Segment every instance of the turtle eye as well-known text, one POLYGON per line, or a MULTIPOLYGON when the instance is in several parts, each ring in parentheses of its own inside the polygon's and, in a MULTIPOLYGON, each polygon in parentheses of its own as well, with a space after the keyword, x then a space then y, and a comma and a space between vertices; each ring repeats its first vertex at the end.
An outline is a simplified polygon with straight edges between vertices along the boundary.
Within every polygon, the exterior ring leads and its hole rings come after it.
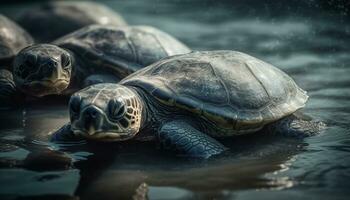
POLYGON ((81 97, 79 96, 72 96, 70 101, 69 104, 70 111, 71 115, 75 115, 79 114, 80 110, 81 97))
POLYGON ((20 65, 19 67, 14 69, 14 74, 18 77, 22 78, 23 79, 27 78, 30 73, 30 70, 24 65, 20 65))
POLYGON ((108 109, 109 115, 112 120, 117 120, 121 119, 124 115, 126 110, 124 103, 120 101, 114 100, 110 100, 108 105, 108 109))
POLYGON ((64 53, 61 55, 61 66, 65 69, 66 69, 70 66, 71 62, 70 57, 64 53))
POLYGON ((24 63, 27 68, 31 69, 35 68, 36 63, 37 61, 37 57, 35 55, 31 54, 29 54, 25 59, 24 63))

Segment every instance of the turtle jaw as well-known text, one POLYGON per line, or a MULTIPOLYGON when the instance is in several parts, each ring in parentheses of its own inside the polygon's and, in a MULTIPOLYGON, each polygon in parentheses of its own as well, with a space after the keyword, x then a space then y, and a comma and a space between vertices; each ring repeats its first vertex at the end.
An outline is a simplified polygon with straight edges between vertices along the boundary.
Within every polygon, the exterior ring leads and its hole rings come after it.
POLYGON ((40 97, 49 95, 60 94, 66 89, 68 88, 70 82, 65 79, 49 80, 45 79, 47 80, 31 81, 27 81, 23 83, 20 87, 22 91, 32 96, 40 97))
POLYGON ((79 136, 86 139, 87 140, 95 141, 108 142, 113 142, 124 141, 132 139, 135 135, 136 134, 127 134, 124 132, 115 132, 97 131, 93 132, 80 130, 76 129, 73 129, 72 131, 74 135, 79 136))
POLYGON ((115 125, 113 125, 103 119, 98 120, 100 119, 94 119, 91 121, 82 120, 85 122, 80 121, 74 122, 72 122, 72 130, 73 134, 82 138, 89 140, 106 142, 107 141, 114 142, 119 141, 123 141, 131 139, 138 133, 138 130, 132 129, 134 128, 122 129, 118 128, 116 130, 115 125))
POLYGON ((142 127, 141 119, 143 115, 143 104, 140 98, 136 92, 124 86, 117 84, 97 84, 88 87, 77 92, 71 96, 69 104, 70 118, 72 132, 76 135, 89 140, 104 141, 122 141, 132 139, 137 134, 142 127))

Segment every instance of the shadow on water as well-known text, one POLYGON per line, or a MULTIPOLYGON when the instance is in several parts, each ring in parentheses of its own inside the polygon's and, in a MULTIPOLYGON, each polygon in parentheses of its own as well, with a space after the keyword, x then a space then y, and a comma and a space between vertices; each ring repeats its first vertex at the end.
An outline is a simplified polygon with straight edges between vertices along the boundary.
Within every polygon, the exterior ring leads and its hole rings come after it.
MULTIPOLYGON (((129 199, 136 195, 144 195, 165 198, 162 194, 168 190, 181 194, 181 198, 214 198, 222 199, 226 196, 225 191, 230 191, 255 188, 268 189, 288 188, 298 183, 285 177, 265 177, 269 173, 276 173, 288 169, 288 165, 292 164, 295 155, 305 150, 306 143, 293 139, 261 134, 257 135, 244 136, 237 139, 224 140, 225 145, 231 148, 230 152, 224 155, 207 160, 200 160, 192 158, 175 157, 171 154, 162 152, 152 141, 144 143, 133 141, 119 144, 111 143, 104 144, 83 142, 55 144, 47 142, 47 133, 64 123, 67 118, 66 110, 55 107, 53 112, 44 112, 53 107, 37 107, 33 104, 31 108, 26 110, 25 115, 21 114, 24 120, 19 136, 15 136, 12 129, 8 135, 5 128, 0 140, 2 145, 0 156, 0 167, 3 171, 0 176, 6 178, 0 182, 0 186, 7 187, 9 179, 18 177, 6 177, 3 173, 18 173, 26 171, 23 175, 29 182, 18 186, 25 188, 27 184, 39 185, 46 184, 52 184, 56 181, 61 179, 68 174, 78 170, 80 174, 75 174, 74 180, 67 181, 71 184, 68 193, 65 189, 68 185, 57 185, 68 198, 78 196, 82 199, 129 199)), ((23 196, 39 195, 43 199, 50 199, 54 197, 50 191, 41 190, 24 190, 23 196)), ((14 194, 3 197, 14 198, 14 194)), ((63 198, 62 194, 57 194, 59 199, 63 198)))
MULTIPOLYGON (((144 184, 148 187, 149 195, 155 195, 159 199, 168 198, 154 191, 162 191, 166 194, 168 190, 174 192, 178 191, 181 198, 195 198, 199 197, 207 199, 215 198, 220 199, 225 196, 225 191, 230 191, 255 188, 274 189, 292 187, 295 183, 287 178, 281 178, 263 177, 267 173, 271 173, 285 170, 292 161, 294 156, 304 148, 305 144, 299 141, 272 137, 269 138, 257 136, 258 140, 253 144, 250 137, 237 141, 226 142, 227 146, 232 147, 233 151, 223 156, 213 158, 208 161, 204 161, 186 158, 176 158, 166 154, 162 154, 154 148, 154 145, 144 146, 137 146, 143 152, 129 150, 130 146, 119 151, 113 156, 113 161, 104 166, 108 169, 102 169, 102 173, 96 176, 95 161, 99 162, 102 158, 96 153, 93 160, 84 161, 81 170, 81 181, 86 180, 86 175, 90 180, 86 182, 80 182, 76 194, 82 198, 97 199, 112 199, 116 198, 127 199, 135 195, 138 188, 144 184), (90 179, 92 173, 95 179, 90 179), (91 164, 90 168, 85 165, 91 164), (234 146, 239 146, 239 148, 234 148, 234 146), (92 171, 88 170, 92 167, 92 171)), ((109 148, 105 153, 110 153, 109 148)))
MULTIPOLYGON (((48 134, 67 122, 68 116, 65 100, 55 98, 35 103, 30 103, 20 110, 0 112, 0 199, 132 199, 141 199, 147 195, 149 199, 303 199, 311 198, 324 199, 347 199, 349 195, 350 179, 349 135, 350 103, 350 60, 349 56, 350 46, 349 2, 341 0, 333 1, 320 0, 308 1, 273 1, 269 0, 227 1, 200 0, 145 1, 132 0, 128 1, 102 1, 107 5, 121 13, 130 24, 145 24, 154 26, 170 33, 196 50, 230 49, 242 51, 272 63, 291 75, 302 88, 308 91, 310 98, 304 112, 327 123, 330 127, 322 134, 302 141, 266 135, 253 135, 222 141, 231 148, 230 153, 205 161, 187 158, 175 157, 159 150, 155 144, 131 142, 120 144, 100 144, 88 143, 56 144, 48 142, 48 134)), ((34 3, 16 4, 12 3, 0 6, 0 12, 12 16, 34 3)))
MULTIPOLYGON (((13 191, 22 187, 26 189, 26 184, 52 184, 56 181, 62 179, 70 172, 79 171, 74 180, 70 180, 71 187, 70 196, 78 196, 84 199, 128 199, 136 194, 140 185, 146 184, 144 190, 149 196, 156 191, 169 190, 175 194, 177 190, 181 191, 182 197, 191 198, 197 196, 211 198, 223 198, 225 190, 236 190, 258 188, 282 188, 289 187, 295 184, 292 180, 269 177, 264 175, 287 169, 295 154, 303 150, 306 144, 298 140, 266 135, 253 135, 222 141, 231 148, 230 153, 206 161, 189 158, 181 158, 162 152, 154 142, 143 143, 137 142, 129 142, 120 144, 110 143, 105 144, 84 142, 55 144, 47 142, 47 133, 64 124, 67 114, 64 105, 56 105, 53 109, 52 105, 42 106, 33 105, 24 112, 16 112, 17 118, 24 118, 16 133, 13 129, 6 131, 8 127, 2 130, 0 141, 2 145, 0 155, 0 171, 1 177, 0 185, 13 191), (8 180, 14 181, 18 176, 10 177, 4 176, 5 172, 24 176, 29 183, 12 186, 7 185, 8 180)), ((39 189, 28 190, 23 191, 22 195, 37 195, 41 198, 53 198, 54 196, 40 196, 41 193, 47 193, 39 189)), ((57 185, 56 188, 66 188, 68 185, 57 185)), ((67 198, 57 194, 56 199, 67 198)), ((155 192, 156 197, 163 192, 155 192)), ((9 198, 17 196, 13 194, 7 197, 9 198)))

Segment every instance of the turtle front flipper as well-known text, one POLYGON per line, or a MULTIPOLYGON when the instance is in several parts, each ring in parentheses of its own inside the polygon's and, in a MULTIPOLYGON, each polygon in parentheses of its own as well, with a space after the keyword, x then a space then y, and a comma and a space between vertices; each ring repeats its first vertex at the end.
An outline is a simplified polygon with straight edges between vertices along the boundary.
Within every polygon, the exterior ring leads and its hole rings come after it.
POLYGON ((24 97, 23 93, 19 91, 15 85, 12 74, 10 71, 4 69, 0 69, 0 109, 4 110, 14 108, 23 103, 24 97))
POLYGON ((53 142, 58 142, 71 141, 78 140, 78 139, 73 133, 71 129, 71 124, 69 123, 67 123, 59 129, 53 133, 52 134, 50 140, 53 142))
POLYGON ((184 154, 193 157, 208 158, 211 156, 219 154, 227 150, 227 148, 220 143, 214 139, 203 133, 199 131, 189 124, 187 122, 179 120, 180 121, 173 121, 166 123, 159 129, 158 134, 158 139, 160 143, 162 148, 169 150, 172 150, 180 154, 184 154))
POLYGON ((297 114, 293 114, 271 124, 267 125, 268 130, 274 132, 272 133, 282 135, 294 137, 301 138, 307 137, 319 134, 320 132, 326 128, 326 124, 322 122, 318 121, 315 121, 311 119, 307 119, 303 117, 298 116, 297 114))
POLYGON ((117 83, 121 80, 120 79, 113 75, 107 74, 94 74, 89 76, 84 80, 83 85, 85 87, 96 84, 101 83, 117 83))

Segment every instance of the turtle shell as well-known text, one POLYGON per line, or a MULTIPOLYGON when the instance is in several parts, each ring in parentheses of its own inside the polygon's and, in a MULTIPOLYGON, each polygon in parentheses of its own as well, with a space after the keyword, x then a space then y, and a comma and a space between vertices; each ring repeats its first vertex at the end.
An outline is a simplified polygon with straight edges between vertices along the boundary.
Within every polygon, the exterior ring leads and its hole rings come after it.
POLYGON ((86 64, 112 69, 122 78, 140 69, 165 57, 177 54, 181 54, 190 52, 189 48, 171 36, 161 31, 151 27, 145 26, 134 26, 120 27, 97 25, 92 25, 74 32, 54 42, 54 43, 63 48, 70 50, 86 64))
POLYGON ((33 40, 31 36, 23 29, 15 23, 3 15, 0 14, 0 61, 1 65, 3 65, 5 60, 9 60, 13 58, 21 49, 32 44, 33 44, 33 40))
POLYGON ((94 24, 109 25, 117 26, 126 25, 126 23, 122 17, 117 13, 102 4, 96 2, 80 1, 52 1, 25 11, 18 18, 18 23, 28 31, 37 41, 44 42, 49 42, 72 32, 86 26, 94 24))
POLYGON ((253 57, 243 53, 232 51, 205 51, 203 52, 193 52, 188 54, 170 57, 153 64, 127 77, 121 81, 121 84, 128 85, 141 88, 161 103, 191 112, 205 119, 219 131, 213 134, 222 135, 220 136, 239 134, 250 132, 254 132, 262 128, 266 124, 275 121, 296 111, 304 106, 308 98, 305 91, 298 87, 291 77, 272 65, 253 57))

